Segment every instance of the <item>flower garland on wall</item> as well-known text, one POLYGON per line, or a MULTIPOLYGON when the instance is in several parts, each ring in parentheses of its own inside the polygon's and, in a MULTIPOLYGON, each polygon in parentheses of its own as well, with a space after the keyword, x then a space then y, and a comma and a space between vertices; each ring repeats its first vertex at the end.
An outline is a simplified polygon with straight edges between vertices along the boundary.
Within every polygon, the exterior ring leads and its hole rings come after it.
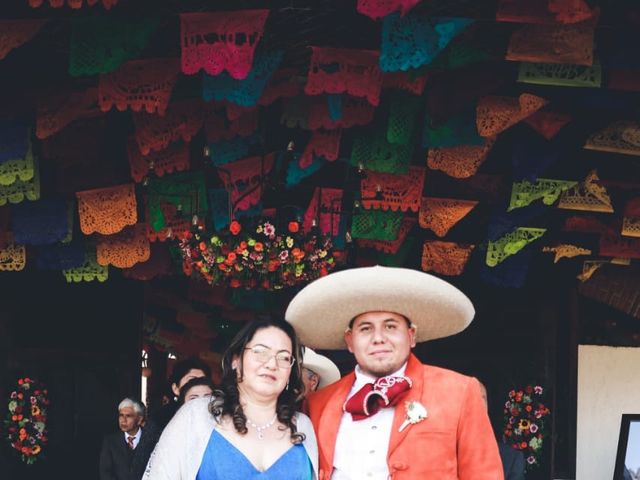
POLYGON ((18 380, 16 389, 9 394, 8 411, 5 421, 6 437, 11 447, 19 453, 23 462, 29 465, 42 458, 44 448, 48 441, 46 425, 47 417, 47 408, 50 404, 47 389, 33 379, 26 377, 18 380))
POLYGON ((199 275, 210 284, 215 285, 227 284, 231 287, 262 290, 276 290, 312 281, 329 273, 342 257, 340 252, 333 249, 331 238, 320 234, 304 233, 299 222, 293 221, 288 223, 286 231, 278 232, 274 224, 268 220, 261 220, 254 226, 241 224, 238 220, 232 221, 227 229, 207 234, 203 226, 196 221, 195 231, 189 232, 180 239, 179 243, 183 258, 183 269, 187 275, 199 275))
POLYGON ((524 389, 516 390, 511 390, 508 395, 508 399, 504 407, 504 415, 505 425, 503 433, 506 442, 516 449, 522 451, 526 459, 527 471, 540 465, 540 459, 543 442, 547 435, 546 428, 547 417, 550 415, 550 411, 542 402, 544 388, 540 386, 527 385, 524 389))

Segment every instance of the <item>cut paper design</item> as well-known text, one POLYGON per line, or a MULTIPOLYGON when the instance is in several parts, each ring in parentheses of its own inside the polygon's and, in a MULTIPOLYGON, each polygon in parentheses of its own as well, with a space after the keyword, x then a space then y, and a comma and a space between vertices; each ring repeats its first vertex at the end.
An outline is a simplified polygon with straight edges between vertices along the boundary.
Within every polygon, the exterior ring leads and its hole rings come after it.
POLYGON ((247 156, 252 145, 260 142, 260 138, 256 133, 247 137, 237 137, 231 140, 226 140, 210 143, 205 150, 205 155, 209 156, 215 166, 220 166, 240 159, 247 156))
POLYGON ((233 106, 229 105, 226 113, 218 108, 214 108, 207 114, 204 124, 205 132, 208 142, 216 142, 224 140, 231 140, 237 137, 247 137, 253 134, 257 131, 259 124, 259 114, 260 110, 257 108, 242 111, 242 113, 234 112, 232 120, 229 111, 233 106), (234 115, 239 113, 239 116, 234 115))
POLYGON ((540 63, 520 62, 517 82, 531 84, 576 87, 600 88, 602 84, 602 70, 600 64, 595 64, 591 66, 547 63, 540 63))
POLYGON ((535 183, 541 175, 558 162, 562 158, 567 155, 565 145, 560 142, 550 142, 538 137, 530 138, 525 137, 526 141, 520 140, 516 140, 513 145, 512 160, 513 171, 512 178, 514 182, 524 180, 535 183))
POLYGON ((581 22, 590 18, 595 14, 594 10, 590 8, 585 0, 499 0, 496 15, 496 21, 521 23, 542 24, 551 24, 560 23, 569 24, 581 22))
POLYGON ((546 207, 538 203, 524 208, 518 209, 512 212, 505 212, 502 206, 497 206, 494 210, 487 227, 487 232, 486 239, 496 241, 516 229, 521 225, 526 225, 532 222, 547 211, 546 207))
POLYGON ((273 152, 262 157, 256 156, 233 162, 218 168, 218 174, 224 185, 225 189, 229 192, 234 211, 237 210, 246 210, 259 203, 262 195, 265 178, 273 169, 275 157, 273 152))
POLYGON ((178 75, 178 59, 152 59, 150 60, 135 60, 125 63, 116 71, 100 75, 98 87, 99 103, 100 107, 103 112, 109 111, 114 105, 118 110, 123 111, 129 108, 135 112, 140 112, 143 108, 148 113, 157 113, 164 116, 168 105, 172 90, 178 75))
POLYGON ((275 72, 272 76, 264 89, 260 98, 258 104, 262 106, 266 106, 270 105, 280 98, 290 98, 299 95, 302 90, 302 84, 296 76, 298 71, 293 68, 283 68, 275 72))
POLYGON ((147 226, 144 224, 139 224, 126 228, 115 235, 98 237, 96 243, 96 255, 97 263, 104 266, 111 265, 120 268, 129 268, 138 263, 145 262, 150 258, 150 245, 147 236, 147 226))
POLYGON ((133 183, 117 186, 80 192, 76 193, 81 230, 86 236, 95 233, 109 235, 119 232, 129 225, 134 225, 137 221, 137 205, 133 183))
POLYGON ((0 185, 0 206, 2 206, 9 202, 13 204, 19 203, 26 199, 32 201, 38 200, 40 197, 40 182, 38 168, 36 163, 33 177, 31 180, 25 181, 17 180, 9 185, 0 185))
POLYGON ((424 130, 422 140, 423 147, 431 148, 454 147, 462 145, 484 145, 485 139, 478 134, 476 123, 476 114, 475 109, 471 110, 468 109, 449 118, 446 121, 438 123, 427 112, 424 122, 424 130))
POLYGON ((30 146, 30 128, 27 124, 19 122, 3 123, 0 123, 0 170, 3 163, 9 160, 22 159, 26 156, 30 146))
MULTIPOLYGON (((93 6, 101 2, 102 6, 107 10, 111 9, 114 6, 118 3, 118 0, 66 0, 68 6, 73 9, 80 9, 85 1, 87 6, 93 6)), ((65 0, 52 0, 48 0, 49 5, 53 8, 62 8, 65 4, 65 0)), ((37 8, 43 5, 46 0, 29 0, 29 6, 32 8, 37 8)))
POLYGON ((518 98, 491 96, 479 98, 476 113, 476 120, 478 132, 482 137, 492 137, 502 132, 531 115, 547 104, 548 101, 540 97, 529 94, 521 94, 518 98))
POLYGON ((300 168, 305 169, 311 165, 314 156, 319 156, 329 161, 333 161, 337 160, 339 152, 341 135, 342 131, 339 129, 326 131, 322 130, 314 131, 299 160, 299 164, 300 168))
POLYGON ((71 243, 69 244, 56 244, 37 248, 36 265, 39 270, 54 270, 58 271, 63 270, 81 267, 85 260, 85 253, 86 247, 82 244, 71 243))
POLYGON ((414 97, 403 92, 394 92, 392 95, 386 137, 388 142, 392 144, 408 145, 413 139, 416 126, 416 117, 421 107, 420 102, 417 102, 414 97))
POLYGON ((4 59, 12 50, 24 44, 32 39, 39 32, 42 27, 49 20, 33 19, 27 20, 0 20, 0 60, 4 59))
POLYGON ((471 145, 466 145, 444 148, 430 148, 427 155, 427 164, 430 169, 443 171, 446 174, 455 178, 467 178, 475 175, 478 169, 486 159, 495 141, 495 137, 486 139, 484 145, 479 146, 471 145))
POLYGON ((26 264, 26 249, 24 245, 11 244, 4 247, 0 247, 0 271, 19 271, 23 270, 26 264))
POLYGON ((158 19, 146 18, 140 21, 102 16, 94 17, 77 17, 72 19, 72 27, 69 70, 69 75, 78 76, 102 74, 112 72, 126 61, 136 57, 142 52, 150 38, 159 25, 158 19))
POLYGON ((640 237, 640 198, 634 198, 625 205, 622 229, 621 233, 623 236, 636 237, 640 237))
POLYGON ((351 234, 352 238, 375 240, 392 241, 397 239, 403 217, 403 213, 390 211, 376 210, 364 210, 360 209, 359 213, 354 213, 352 219, 351 234))
POLYGON ((310 165, 304 168, 300 167, 299 161, 295 160, 288 163, 287 169, 286 186, 287 189, 299 184, 303 179, 312 175, 318 171, 328 163, 323 157, 314 156, 310 165))
POLYGON ((386 173, 402 174, 407 172, 410 164, 413 151, 413 146, 398 145, 391 144, 386 141, 386 135, 374 131, 370 131, 354 140, 351 156, 351 164, 361 169, 369 170, 386 173))
POLYGON ((527 276, 532 257, 532 253, 531 249, 527 249, 516 255, 505 258, 501 263, 493 267, 489 267, 484 262, 480 266, 480 270, 479 275, 482 282, 503 288, 521 288, 525 286, 527 276))
POLYGON ((447 47, 444 51, 439 54, 431 64, 426 67, 427 71, 436 70, 449 70, 458 69, 475 64, 479 64, 494 60, 492 55, 474 44, 473 36, 469 36, 462 41, 458 41, 447 47))
POLYGON ((63 273, 67 282, 70 283, 88 282, 97 280, 100 282, 105 282, 108 278, 108 266, 102 266, 97 263, 95 251, 91 253, 87 252, 83 265, 81 267, 63 270, 63 273))
POLYGON ((619 121, 610 125, 604 129, 591 135, 587 140, 584 147, 585 149, 625 154, 629 155, 640 156, 640 123, 633 121, 619 121))
POLYGON ((197 100, 187 100, 170 105, 165 116, 152 115, 144 112, 132 114, 135 127, 135 137, 141 152, 147 156, 151 150, 157 151, 166 148, 170 143, 181 139, 185 142, 189 142, 198 132, 202 127, 204 119, 204 109, 202 103, 197 100))
POLYGON ((557 63, 589 66, 593 65, 593 52, 595 27, 599 16, 595 15, 583 22, 566 25, 523 25, 513 32, 509 44, 505 58, 512 61, 518 61, 544 63, 557 63))
POLYGON ((583 255, 591 255, 592 251, 588 249, 582 248, 575 245, 569 244, 561 244, 551 247, 547 246, 543 247, 543 253, 554 253, 554 263, 558 263, 559 260, 563 258, 572 258, 583 255))
POLYGON ((375 20, 386 16, 399 10, 401 15, 403 16, 416 5, 422 1, 420 0, 358 0, 357 5, 357 11, 362 14, 367 16, 375 20))
POLYGON ((130 138, 127 145, 127 149, 130 167, 131 176, 136 183, 140 183, 146 177, 151 173, 157 176, 161 177, 167 173, 172 173, 178 171, 183 171, 189 169, 189 151, 188 144, 177 142, 170 145, 165 149, 158 152, 150 152, 148 156, 143 156, 134 138, 130 138))
POLYGON ((11 208, 11 228, 14 240, 17 244, 30 245, 46 245, 63 241, 69 232, 69 224, 67 204, 64 200, 52 199, 44 199, 37 202, 20 203, 11 208))
POLYGON ((563 231, 586 233, 595 233, 599 234, 604 233, 615 235, 616 233, 614 229, 592 216, 573 216, 566 218, 563 227, 563 231))
POLYGON ((257 56, 254 60, 252 69, 244 79, 238 80, 223 72, 215 76, 205 74, 203 78, 202 89, 202 96, 205 101, 227 101, 242 106, 249 107, 256 106, 268 81, 279 65, 283 56, 283 51, 274 51, 272 52, 266 52, 257 56))
POLYGON ((326 235, 337 236, 340 231, 343 191, 342 189, 316 187, 308 207, 305 212, 303 222, 303 231, 308 234, 312 229, 315 221, 317 227, 322 234, 326 235))
POLYGON ((423 246, 421 266, 423 271, 434 271, 439 274, 450 276, 458 276, 462 274, 467 263, 475 247, 474 245, 464 245, 452 242, 436 241, 426 241, 423 246))
POLYGON ((409 210, 415 212, 419 211, 425 176, 425 167, 410 166, 407 174, 401 175, 396 175, 371 171, 367 173, 367 177, 361 180, 361 204, 366 209, 379 209, 405 212, 409 210))
POLYGON ((416 219, 413 217, 404 217, 397 236, 396 240, 386 241, 376 240, 358 239, 357 242, 360 248, 372 248, 390 255, 394 255, 397 254, 405 242, 408 234, 416 223, 416 219))
POLYGON ((336 94, 346 93, 356 97, 364 97, 371 105, 378 106, 382 84, 382 74, 378 67, 379 52, 367 50, 344 49, 312 47, 312 52, 306 85, 304 90, 307 95, 318 95, 323 93, 336 94))
POLYGON ((65 94, 51 96, 47 97, 46 104, 39 105, 37 109, 36 128, 36 137, 41 140, 46 138, 58 132, 70 123, 78 118, 97 115, 101 112, 98 107, 98 88, 90 88, 81 92, 72 92, 65 94))
MULTIPOLYGON (((154 178, 150 180, 147 189, 147 201, 148 215, 147 220, 153 230, 160 233, 165 229, 171 229, 168 236, 177 236, 182 224, 179 218, 191 221, 194 215, 204 218, 208 210, 206 186, 203 172, 198 171, 170 175, 162 178, 154 178), (171 204, 174 208, 167 206, 171 204)), ((164 237, 160 234, 160 240, 164 237)))
POLYGON ((173 272, 171 257, 167 246, 162 244, 153 244, 151 247, 151 254, 149 259, 145 262, 136 263, 133 267, 123 270, 123 277, 130 278, 136 280, 147 281, 158 277, 171 275, 173 272))
MULTIPOLYGON (((161 225, 165 225, 157 231, 149 223, 146 235, 150 242, 163 242, 169 239, 182 238, 191 231, 192 223, 192 219, 182 215, 182 209, 179 210, 177 206, 169 202, 162 198, 159 198, 159 215, 161 215, 161 225)), ((151 217, 147 205, 147 219, 155 219, 158 217, 151 217)))
POLYGON ((226 70, 234 79, 241 80, 247 77, 252 67, 255 49, 263 34, 264 25, 270 10, 243 10, 241 11, 228 11, 193 13, 185 13, 180 15, 181 25, 181 38, 182 52, 181 56, 182 72, 188 75, 196 74, 201 69, 211 75, 217 75, 226 70))
POLYGON ((519 227, 495 241, 489 241, 486 256, 486 265, 490 267, 494 267, 503 261, 508 257, 516 254, 526 246, 542 236, 546 232, 545 228, 519 227))
POLYGON ((577 181, 568 181, 539 178, 534 184, 526 180, 513 183, 510 201, 507 211, 526 206, 537 200, 541 199, 545 205, 551 205, 557 201, 561 193, 577 185, 577 181))
POLYGON ((307 111, 302 110, 301 113, 305 115, 303 120, 299 121, 300 128, 308 128, 312 130, 324 129, 328 130, 340 128, 349 128, 355 126, 369 124, 373 119, 375 111, 374 107, 364 99, 348 96, 343 96, 341 115, 340 119, 336 120, 332 118, 328 103, 325 99, 318 100, 314 99, 308 107, 307 111))
POLYGON ((640 259, 640 238, 633 238, 616 235, 616 236, 604 234, 600 237, 599 250, 600 256, 618 257, 633 259, 640 259))
POLYGON ((588 211, 613 213, 613 209, 611 200, 605 188, 599 184, 599 178, 595 170, 588 174, 585 180, 573 188, 562 193, 558 204, 558 208, 564 209, 588 211))
POLYGON ((582 282, 584 282, 590 279, 596 271, 600 269, 604 264, 611 263, 608 261, 584 261, 582 271, 576 278, 582 282))
POLYGON ((462 30, 475 21, 471 19, 450 17, 433 17, 420 14, 412 14, 402 17, 398 14, 392 14, 384 18, 382 30, 382 44, 379 61, 381 70, 385 72, 405 71, 411 68, 417 68, 431 63, 436 57, 462 30))
POLYGON ((428 75, 412 75, 408 72, 387 72, 383 74, 383 83, 382 85, 383 89, 389 88, 403 90, 415 95, 421 96, 423 92, 428 78, 428 75))
POLYGON ((35 163, 31 141, 29 139, 26 153, 23 158, 17 158, 5 160, 0 163, 0 186, 8 186, 18 181, 23 182, 27 182, 33 179, 35 172, 35 163))
POLYGON ((454 226, 468 214, 478 203, 478 201, 429 197, 423 197, 421 203, 419 217, 419 223, 422 228, 430 229, 439 237, 445 237, 449 230, 454 226))
POLYGON ((562 128, 572 120, 571 116, 563 113, 542 111, 538 111, 523 120, 532 128, 542 135, 545 139, 550 140, 555 137, 562 128))

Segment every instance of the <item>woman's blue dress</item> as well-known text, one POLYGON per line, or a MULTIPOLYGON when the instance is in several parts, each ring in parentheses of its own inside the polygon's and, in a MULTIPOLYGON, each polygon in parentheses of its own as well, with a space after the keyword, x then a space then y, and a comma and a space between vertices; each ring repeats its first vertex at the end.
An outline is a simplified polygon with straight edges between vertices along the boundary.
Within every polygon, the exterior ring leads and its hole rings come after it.
POLYGON ((293 445, 273 464, 264 472, 260 471, 232 444, 222 435, 214 429, 211 435, 197 475, 196 480, 312 480, 312 466, 305 449, 302 445, 293 445))

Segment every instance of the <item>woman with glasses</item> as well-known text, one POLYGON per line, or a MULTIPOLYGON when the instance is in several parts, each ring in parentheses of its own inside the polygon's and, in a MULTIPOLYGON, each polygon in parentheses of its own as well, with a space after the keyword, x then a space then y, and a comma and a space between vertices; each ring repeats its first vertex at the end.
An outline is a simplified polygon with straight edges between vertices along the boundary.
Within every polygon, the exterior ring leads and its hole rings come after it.
POLYGON ((315 435, 309 418, 296 411, 296 403, 303 391, 301 376, 301 348, 293 327, 287 323, 270 320, 257 320, 246 325, 232 341, 223 357, 223 378, 212 399, 200 398, 186 403, 177 413, 165 429, 150 459, 144 476, 145 480, 237 480, 251 478, 266 480, 317 480, 317 447, 315 435))

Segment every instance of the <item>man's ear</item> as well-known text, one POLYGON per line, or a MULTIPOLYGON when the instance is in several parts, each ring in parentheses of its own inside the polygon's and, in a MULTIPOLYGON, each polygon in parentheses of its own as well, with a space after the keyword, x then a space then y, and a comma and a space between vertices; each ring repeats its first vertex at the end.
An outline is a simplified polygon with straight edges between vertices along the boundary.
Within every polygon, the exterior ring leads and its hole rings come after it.
POLYGON ((349 328, 345 330, 344 334, 344 338, 345 342, 347 345, 349 352, 353 353, 352 345, 353 341, 352 335, 353 335, 352 329, 349 328))
POLYGON ((171 389, 175 396, 178 397, 180 393, 180 391, 177 384, 175 383, 174 382, 171 386, 171 389))
POLYGON ((417 331, 417 327, 413 322, 409 328, 409 332, 410 344, 411 348, 414 348, 416 345, 417 331))

